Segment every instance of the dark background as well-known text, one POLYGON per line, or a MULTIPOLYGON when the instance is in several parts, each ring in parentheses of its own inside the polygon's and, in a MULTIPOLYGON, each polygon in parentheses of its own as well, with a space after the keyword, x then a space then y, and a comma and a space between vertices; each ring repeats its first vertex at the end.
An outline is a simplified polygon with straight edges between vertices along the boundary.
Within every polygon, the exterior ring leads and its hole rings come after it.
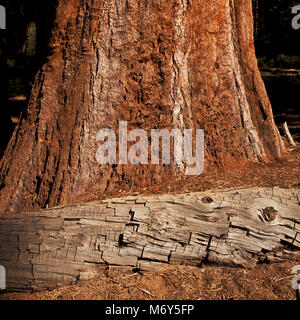
POLYGON ((300 0, 253 0, 254 25, 256 54, 257 54, 259 66, 264 80, 269 97, 271 101, 276 122, 279 127, 286 121, 295 139, 300 141, 300 104, 299 100, 300 82, 300 30, 294 30, 291 25, 292 20, 295 15, 292 12, 292 8, 296 5, 300 5, 300 0))

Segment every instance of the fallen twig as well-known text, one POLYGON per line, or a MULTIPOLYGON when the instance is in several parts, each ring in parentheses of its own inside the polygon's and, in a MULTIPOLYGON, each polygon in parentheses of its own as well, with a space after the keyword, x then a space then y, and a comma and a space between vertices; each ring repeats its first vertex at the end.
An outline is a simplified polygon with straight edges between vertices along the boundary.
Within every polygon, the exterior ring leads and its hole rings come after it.
POLYGON ((143 292, 147 294, 152 297, 155 297, 153 294, 148 291, 142 288, 138 287, 136 288, 143 292))
POLYGON ((296 144, 288 128, 287 122, 284 122, 283 127, 284 132, 289 142, 292 146, 296 146, 296 144))

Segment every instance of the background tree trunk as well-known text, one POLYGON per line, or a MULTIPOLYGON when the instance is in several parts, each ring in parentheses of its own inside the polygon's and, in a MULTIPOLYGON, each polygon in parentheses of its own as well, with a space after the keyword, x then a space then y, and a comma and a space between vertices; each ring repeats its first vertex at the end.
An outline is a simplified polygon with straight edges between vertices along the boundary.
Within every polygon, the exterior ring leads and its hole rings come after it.
POLYGON ((8 141, 10 137, 8 137, 7 128, 10 124, 10 120, 9 113, 7 109, 8 95, 8 90, 7 69, 7 54, 6 45, 7 47, 6 38, 6 30, 0 30, 0 68, 1 72, 0 79, 0 95, 1 117, 1 127, 0 132, 1 130, 0 147, 0 156, 2 156, 4 152, 5 147, 5 143, 2 141, 8 141))
POLYGON ((136 185, 142 188, 153 183, 159 183, 179 170, 174 166, 134 165, 99 166, 95 158, 97 148, 96 135, 99 130, 105 128, 117 129, 119 120, 128 120, 128 130, 138 127, 147 130, 158 128, 188 128, 205 130, 205 151, 206 169, 212 166, 237 167, 248 161, 267 161, 280 155, 284 147, 274 122, 271 106, 257 66, 254 48, 251 0, 221 0, 217 2, 208 0, 153 1, 123 0, 109 1, 101 0, 58 0, 56 16, 50 42, 51 53, 47 62, 37 74, 33 85, 27 113, 16 128, 0 164, 0 210, 12 212, 25 209, 90 200, 116 186, 123 189, 136 185))

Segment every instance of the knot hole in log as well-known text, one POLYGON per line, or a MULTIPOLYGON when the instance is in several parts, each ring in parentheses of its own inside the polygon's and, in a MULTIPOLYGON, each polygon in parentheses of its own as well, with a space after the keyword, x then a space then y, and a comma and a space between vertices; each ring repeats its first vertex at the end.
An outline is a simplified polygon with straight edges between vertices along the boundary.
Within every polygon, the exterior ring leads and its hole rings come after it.
POLYGON ((271 207, 267 207, 261 210, 263 217, 265 221, 270 222, 274 221, 277 217, 278 216, 278 212, 275 208, 271 207))
POLYGON ((209 197, 204 197, 201 199, 203 203, 208 204, 212 203, 213 201, 213 199, 209 197))

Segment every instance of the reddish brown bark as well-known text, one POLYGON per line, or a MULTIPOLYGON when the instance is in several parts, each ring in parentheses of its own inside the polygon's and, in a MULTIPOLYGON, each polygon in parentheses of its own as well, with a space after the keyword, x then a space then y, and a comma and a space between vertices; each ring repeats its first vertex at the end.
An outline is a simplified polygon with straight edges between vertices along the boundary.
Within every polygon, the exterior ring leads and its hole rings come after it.
POLYGON ((159 128, 204 128, 206 169, 210 166, 233 167, 242 165, 248 161, 267 161, 282 154, 283 145, 273 119, 271 106, 258 69, 254 48, 251 0, 197 0, 155 1, 121 0, 112 1, 98 0, 59 0, 56 19, 50 42, 52 52, 47 62, 36 75, 26 116, 16 128, 0 165, 0 180, 2 188, 0 196, 0 210, 11 212, 36 206, 54 205, 77 202, 89 193, 91 199, 113 187, 128 188, 134 184, 141 187, 160 182, 176 171, 175 166, 144 165, 100 166, 94 158, 99 144, 96 140, 97 131, 103 128, 117 129, 119 120, 128 120, 129 129, 136 128, 148 129, 159 128))

